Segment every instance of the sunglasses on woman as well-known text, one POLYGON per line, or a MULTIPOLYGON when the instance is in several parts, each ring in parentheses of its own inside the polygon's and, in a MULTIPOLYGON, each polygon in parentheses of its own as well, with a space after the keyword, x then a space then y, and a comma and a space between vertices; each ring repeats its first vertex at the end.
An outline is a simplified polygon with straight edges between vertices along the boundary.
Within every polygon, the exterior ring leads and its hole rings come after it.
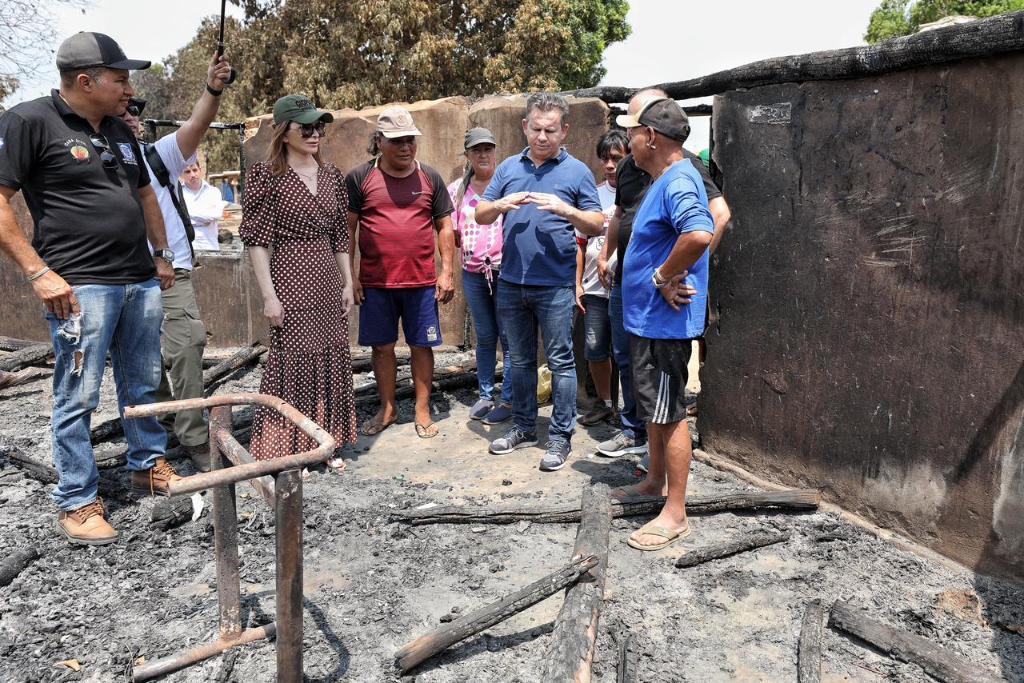
POLYGON ((326 129, 326 124, 322 121, 315 124, 300 124, 299 131, 302 138, 311 138, 315 131, 321 138, 325 135, 326 129))

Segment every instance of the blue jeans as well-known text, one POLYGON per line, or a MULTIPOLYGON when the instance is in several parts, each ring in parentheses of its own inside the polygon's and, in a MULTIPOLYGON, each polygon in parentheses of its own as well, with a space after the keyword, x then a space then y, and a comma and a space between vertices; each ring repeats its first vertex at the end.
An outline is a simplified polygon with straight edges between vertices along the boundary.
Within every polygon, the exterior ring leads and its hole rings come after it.
POLYGON ((537 408, 537 333, 539 328, 543 341, 548 367, 552 374, 553 408, 548 434, 550 439, 571 440, 576 421, 576 401, 577 383, 572 338, 573 312, 575 305, 574 286, 538 286, 520 285, 499 281, 497 295, 497 307, 509 344, 513 400, 513 418, 516 426, 530 434, 536 434, 537 408))
MULTIPOLYGON (((53 409, 51 421, 54 461, 60 480, 51 495, 61 510, 73 510, 92 502, 97 496, 98 474, 90 438, 91 417, 98 404, 106 357, 110 352, 120 410, 129 405, 155 402, 162 369, 160 350, 160 328, 163 316, 160 288, 156 280, 126 285, 81 285, 73 287, 82 313, 62 321, 47 313, 55 355, 53 382, 53 409)), ((167 437, 157 417, 124 420, 124 429, 129 447, 127 458, 129 470, 147 470, 165 453, 167 437)))
POLYGON ((509 377, 510 363, 508 342, 497 315, 496 297, 497 277, 489 285, 484 274, 470 272, 463 270, 462 277, 464 293, 470 309, 476 338, 476 359, 480 399, 493 400, 497 350, 499 339, 503 350, 503 361, 505 377, 502 387, 500 402, 512 405, 512 383, 509 377))
POLYGON ((620 389, 623 401, 623 408, 620 417, 624 430, 641 442, 646 441, 646 433, 644 421, 638 417, 630 355, 630 346, 629 335, 624 328, 623 307, 621 287, 617 282, 611 290, 608 309, 611 326, 612 347, 614 359, 619 373, 620 389))

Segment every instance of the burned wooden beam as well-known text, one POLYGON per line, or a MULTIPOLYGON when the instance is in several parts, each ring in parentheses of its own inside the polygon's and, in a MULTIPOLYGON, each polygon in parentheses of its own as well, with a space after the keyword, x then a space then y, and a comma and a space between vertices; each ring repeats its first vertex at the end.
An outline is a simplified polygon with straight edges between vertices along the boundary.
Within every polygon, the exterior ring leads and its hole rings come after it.
POLYGON ((471 613, 465 615, 428 633, 401 647, 394 656, 398 668, 404 673, 438 653, 534 605, 573 583, 598 564, 598 556, 591 555, 576 560, 554 572, 514 593, 471 613))
POLYGON ((635 667, 629 652, 629 647, 634 637, 631 633, 624 635, 620 633, 618 639, 618 654, 616 670, 616 683, 632 683, 635 679, 635 667))
POLYGON ((820 683, 821 675, 821 648, 823 629, 823 613, 821 604, 819 600, 814 600, 808 603, 803 616, 798 646, 798 683, 820 683))
MULTIPOLYGON (((580 505, 568 505, 537 507, 482 507, 472 508, 449 506, 420 509, 391 511, 389 520, 418 525, 446 523, 479 524, 509 524, 521 521, 540 523, 576 523, 582 518, 580 505)), ((749 492, 687 497, 687 514, 695 515, 761 509, 774 509, 800 511, 817 509, 820 502, 820 491, 812 488, 764 492, 749 492)), ((655 513, 661 510, 666 500, 664 496, 643 496, 612 500, 612 517, 621 517, 655 513)))
POLYGON ((0 351, 10 352, 22 350, 22 349, 33 346, 39 345, 43 342, 26 340, 4 336, 0 336, 0 351))
POLYGON ((744 552, 783 542, 792 537, 789 531, 757 530, 742 535, 737 538, 724 542, 688 551, 677 559, 674 565, 678 568, 689 568, 706 562, 724 558, 744 552))
POLYGON ((45 364, 47 360, 53 356, 53 350, 51 345, 47 344, 35 344, 5 355, 0 360, 0 371, 9 372, 16 372, 33 365, 45 364))
POLYGON ((581 503, 581 518, 572 557, 596 555, 600 561, 584 577, 567 589, 565 599, 556 621, 545 656, 546 662, 542 678, 546 683, 560 683, 567 681, 586 683, 591 680, 591 670, 603 598, 612 512, 612 500, 608 486, 604 484, 595 484, 584 490, 581 503))
POLYGON ((896 659, 921 666, 929 675, 945 683, 996 683, 999 679, 980 669, 977 664, 967 662, 927 639, 905 630, 889 626, 866 616, 847 602, 837 601, 832 606, 829 624, 834 628, 855 636, 896 659))
MULTIPOLYGON (((716 95, 730 90, 776 84, 851 79, 972 58, 1024 50, 1024 12, 1016 12, 948 27, 931 30, 874 44, 763 60, 693 79, 650 86, 662 89, 671 97, 678 100, 716 95)), ((600 86, 562 93, 578 97, 596 97, 608 103, 625 103, 642 88, 600 86)))
MULTIPOLYGON (((5 454, 11 462, 28 476, 43 483, 55 485, 58 481, 58 473, 52 465, 40 461, 16 449, 8 449, 5 454)), ((132 500, 127 487, 121 486, 119 482, 101 473, 98 485, 99 494, 104 497, 125 502, 132 500)))
POLYGON ((8 388, 22 385, 52 375, 52 371, 38 368, 26 368, 18 372, 12 372, 0 371, 0 389, 8 388))
POLYGON ((38 550, 34 547, 23 547, 10 550, 6 550, 2 559, 0 559, 0 587, 6 586, 12 582, 20 573, 39 557, 38 550))
POLYGON ((244 348, 220 363, 204 371, 203 376, 204 389, 208 390, 213 383, 230 374, 258 360, 268 349, 259 342, 255 342, 250 347, 244 348))
MULTIPOLYGON (((268 349, 258 342, 241 350, 203 373, 204 381, 204 391, 208 391, 214 383, 235 371, 258 360, 268 349)), ((119 436, 123 433, 123 426, 119 417, 106 420, 92 427, 90 431, 90 439, 93 444, 119 436)))

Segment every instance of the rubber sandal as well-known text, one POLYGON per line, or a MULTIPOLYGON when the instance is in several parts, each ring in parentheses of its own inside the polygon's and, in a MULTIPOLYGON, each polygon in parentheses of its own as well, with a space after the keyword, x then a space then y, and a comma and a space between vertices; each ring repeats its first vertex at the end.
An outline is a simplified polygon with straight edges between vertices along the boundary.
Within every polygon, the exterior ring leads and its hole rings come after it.
POLYGON ((631 534, 627 540, 629 546, 642 551, 656 551, 664 548, 678 540, 688 537, 691 533, 691 529, 689 525, 683 531, 677 531, 669 529, 656 525, 651 522, 643 526, 631 534), (645 535, 661 537, 663 541, 653 544, 643 544, 635 539, 645 535))
POLYGON ((375 417, 368 422, 364 424, 360 431, 363 436, 373 436, 379 434, 392 425, 397 421, 397 419, 393 419, 385 423, 381 420, 375 417))
POLYGON ((326 467, 331 470, 339 473, 346 469, 348 463, 340 456, 328 458, 325 462, 326 467))
POLYGON ((428 425, 424 425, 419 423, 415 423, 415 428, 417 436, 424 439, 432 438, 438 435, 439 431, 435 423, 431 423, 428 425))

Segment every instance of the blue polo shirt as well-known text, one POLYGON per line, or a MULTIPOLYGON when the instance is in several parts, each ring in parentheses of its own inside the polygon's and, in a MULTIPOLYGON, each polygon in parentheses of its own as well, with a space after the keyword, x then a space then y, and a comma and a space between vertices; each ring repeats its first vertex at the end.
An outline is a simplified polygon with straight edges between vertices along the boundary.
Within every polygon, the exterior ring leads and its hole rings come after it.
MULTIPOLYGON (((507 213, 503 220, 503 246, 500 279, 514 284, 542 286, 571 286, 575 284, 576 252, 575 227, 567 220, 531 204, 507 213)), ((552 194, 580 210, 601 212, 601 207, 593 175, 585 164, 573 157, 563 148, 556 157, 545 161, 538 169, 529 158, 529 147, 520 154, 509 157, 498 166, 483 196, 484 201, 494 201, 515 192, 534 192, 552 194)))
POLYGON ((701 230, 714 234, 714 227, 702 178, 689 160, 684 159, 672 165, 649 187, 635 216, 631 237, 625 254, 622 284, 624 327, 631 334, 650 339, 694 339, 703 335, 707 303, 709 255, 707 249, 688 270, 686 281, 698 291, 690 303, 677 312, 668 305, 653 283, 653 271, 668 258, 680 235, 701 230))

